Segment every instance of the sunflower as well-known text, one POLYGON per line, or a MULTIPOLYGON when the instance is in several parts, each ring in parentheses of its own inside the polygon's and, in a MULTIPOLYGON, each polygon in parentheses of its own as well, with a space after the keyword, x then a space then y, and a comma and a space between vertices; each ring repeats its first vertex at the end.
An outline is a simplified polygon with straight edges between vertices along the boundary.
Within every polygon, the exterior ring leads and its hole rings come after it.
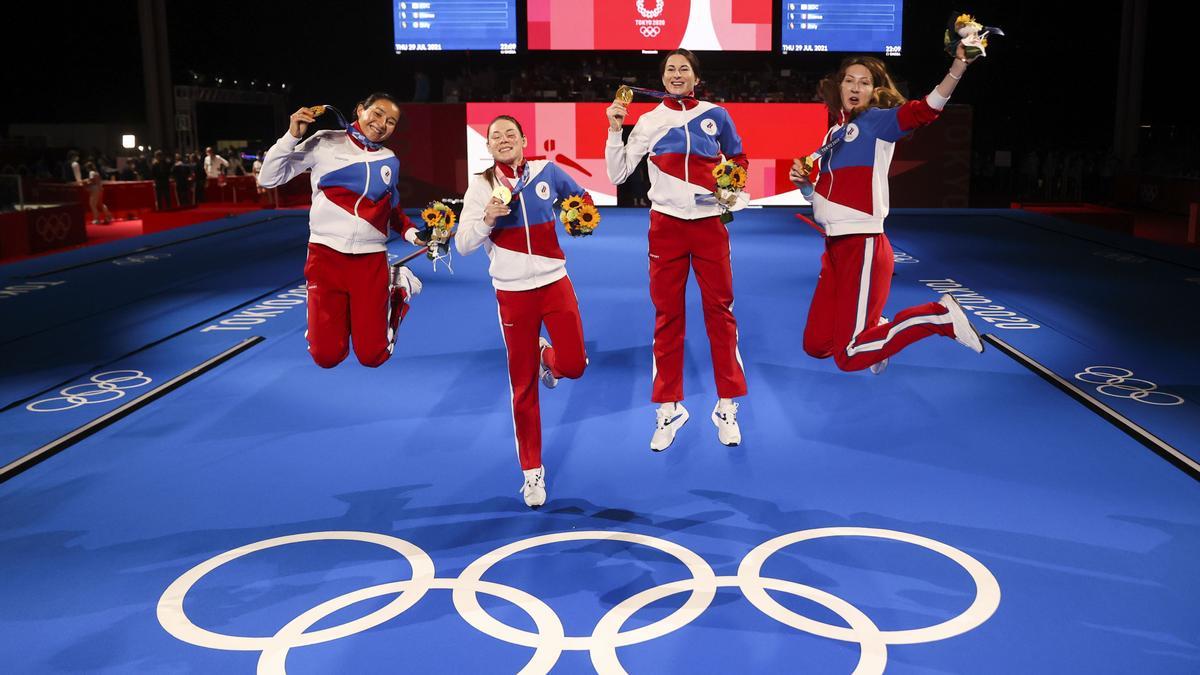
POLYGON ((567 211, 580 208, 584 203, 582 197, 575 195, 569 195, 563 199, 561 207, 563 211, 567 211))
POLYGON ((583 203, 577 210, 577 217, 573 223, 574 227, 568 226, 568 232, 574 236, 581 236, 590 235, 598 225, 600 221, 600 215, 598 209, 592 204, 583 203))
POLYGON ((747 178, 746 170, 740 166, 735 166, 735 167, 731 175, 731 181, 734 189, 740 190, 745 187, 747 178))

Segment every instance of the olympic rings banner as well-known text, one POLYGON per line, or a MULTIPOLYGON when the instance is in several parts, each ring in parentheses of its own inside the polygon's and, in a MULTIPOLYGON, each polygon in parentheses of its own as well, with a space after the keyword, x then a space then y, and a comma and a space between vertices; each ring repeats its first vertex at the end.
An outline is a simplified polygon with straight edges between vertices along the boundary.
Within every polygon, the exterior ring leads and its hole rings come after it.
MULTIPOLYGON (((610 103, 467 103, 466 108, 468 173, 479 173, 492 163, 486 144, 485 134, 490 121, 500 114, 512 115, 520 121, 529 143, 526 152, 526 158, 544 158, 555 162, 592 194, 598 205, 617 205, 617 188, 608 179, 605 167, 604 154, 608 126, 604 111, 610 103)), ((754 205, 801 205, 807 203, 787 178, 793 158, 803 156, 819 146, 826 129, 826 110, 822 104, 802 103, 724 103, 733 119, 750 162, 747 184, 754 205)), ((637 102, 631 105, 627 124, 633 125, 640 115, 652 109, 657 103, 637 102)))
POLYGON ((87 240, 84 211, 76 204, 65 204, 60 206, 40 207, 0 214, 0 258, 21 256, 81 244, 87 240))
POLYGON ((617 649, 657 639, 684 628, 702 615, 721 612, 725 605, 712 606, 719 588, 736 588, 753 607, 791 630, 859 645, 858 675, 884 673, 890 645, 909 645, 950 640, 984 624, 998 608, 1002 596, 998 580, 986 566, 960 549, 922 536, 894 530, 854 527, 833 527, 797 531, 775 537, 748 552, 733 575, 719 576, 705 559, 692 550, 671 541, 644 534, 615 531, 573 531, 544 534, 507 544, 482 555, 455 576, 438 576, 432 556, 411 541, 375 532, 329 531, 289 535, 248 544, 204 560, 180 576, 165 589, 156 607, 159 624, 177 639, 206 649, 259 652, 257 671, 260 675, 282 674, 291 649, 348 638, 395 619, 422 601, 431 590, 450 591, 453 607, 471 627, 495 639, 534 650, 522 673, 550 673, 564 651, 587 651, 597 673, 625 673, 617 649), (333 598, 297 615, 269 637, 222 633, 197 625, 186 612, 187 596, 196 584, 219 568, 251 554, 280 547, 322 541, 349 541, 373 544, 391 550, 407 561, 412 577, 366 587, 333 598), (961 613, 930 626, 882 630, 866 612, 837 595, 796 581, 762 576, 767 560, 786 547, 813 540, 848 537, 847 547, 864 538, 901 542, 939 554, 963 569, 974 586, 973 599, 961 613), (567 635, 563 619, 543 600, 526 591, 483 579, 490 569, 507 558, 535 548, 565 543, 595 541, 616 542, 653 549, 677 561, 691 576, 645 589, 615 603, 587 635, 567 635), (532 618, 534 632, 499 621, 480 604, 479 593, 513 604, 532 618), (626 630, 626 622, 649 605, 678 594, 687 596, 680 607, 658 621, 626 630), (795 596, 824 607, 843 623, 828 623, 799 614, 781 603, 767 591, 795 596), (328 618, 349 606, 379 597, 392 599, 365 616, 329 626, 328 618))
POLYGON ((696 50, 770 51, 772 41, 772 0, 528 0, 528 49, 536 50, 669 50, 681 47, 696 50))

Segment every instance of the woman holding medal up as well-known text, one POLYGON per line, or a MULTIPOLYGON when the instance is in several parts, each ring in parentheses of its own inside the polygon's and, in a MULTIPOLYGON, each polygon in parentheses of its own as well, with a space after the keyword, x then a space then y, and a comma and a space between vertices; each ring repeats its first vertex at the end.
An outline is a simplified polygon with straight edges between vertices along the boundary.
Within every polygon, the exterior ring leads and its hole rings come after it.
POLYGON ((328 106, 303 107, 290 116, 289 129, 265 154, 257 182, 264 188, 279 187, 304 171, 311 170, 312 198, 308 255, 305 270, 308 298, 308 349, 316 365, 331 369, 347 357, 351 343, 361 365, 377 368, 391 356, 399 323, 407 311, 409 299, 421 291, 421 283, 405 266, 389 273, 386 249, 389 226, 416 244, 413 224, 401 210, 396 184, 400 165, 393 152, 382 144, 394 131, 401 112, 393 97, 377 92, 358 104, 352 125, 333 109, 343 128, 318 132, 304 140, 308 128, 328 106))
MULTIPOLYGON (((622 140, 622 127, 629 100, 617 100, 607 110, 609 132, 606 147, 607 174, 614 184, 624 183, 647 153, 650 182, 649 286, 656 313, 653 347, 654 374, 652 401, 660 404, 650 446, 653 451, 665 451, 689 416, 682 403, 685 320, 685 294, 689 268, 694 269, 701 292, 718 398, 711 417, 722 445, 735 446, 742 442, 735 399, 747 393, 734 316, 730 241, 726 224, 728 207, 712 198, 717 186, 713 171, 724 158, 746 170, 748 162, 732 119, 723 107, 694 98, 694 90, 699 81, 699 61, 688 49, 670 51, 659 67, 665 91, 660 105, 639 118, 625 144, 622 140)), ((734 208, 744 206, 748 198, 743 192, 734 208)))
POLYGON ((525 481, 521 490, 526 504, 535 509, 546 502, 545 470, 541 458, 541 428, 538 389, 538 379, 548 388, 555 388, 559 378, 579 379, 587 365, 581 320, 576 296, 565 267, 565 257, 554 230, 560 218, 557 204, 562 204, 564 225, 570 212, 581 224, 567 227, 570 234, 587 234, 599 219, 590 196, 558 166, 546 160, 526 161, 523 154, 528 142, 517 119, 503 114, 492 121, 487 130, 487 146, 495 164, 470 180, 455 238, 456 246, 463 256, 483 246, 490 259, 489 271, 496 293, 501 332, 507 353, 516 446, 525 481), (540 336, 543 323, 552 341, 540 336))

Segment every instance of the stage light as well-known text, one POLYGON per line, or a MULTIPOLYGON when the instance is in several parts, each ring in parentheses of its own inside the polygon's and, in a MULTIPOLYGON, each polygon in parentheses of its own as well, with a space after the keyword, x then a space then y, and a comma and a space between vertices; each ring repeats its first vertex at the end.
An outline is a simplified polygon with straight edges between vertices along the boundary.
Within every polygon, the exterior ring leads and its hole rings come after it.
POLYGON ((125 149, 133 149, 136 145, 135 135, 131 134, 123 134, 122 137, 122 147, 125 149))
POLYGON ((144 146, 140 145, 137 146, 137 147, 140 152, 145 150, 144 146))

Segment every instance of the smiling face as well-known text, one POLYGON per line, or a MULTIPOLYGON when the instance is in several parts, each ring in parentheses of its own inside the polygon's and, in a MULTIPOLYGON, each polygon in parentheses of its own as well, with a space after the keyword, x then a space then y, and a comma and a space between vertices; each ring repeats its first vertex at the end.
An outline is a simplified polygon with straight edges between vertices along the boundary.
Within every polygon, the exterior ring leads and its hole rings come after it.
POLYGON ((400 111, 396 103, 387 99, 380 98, 365 107, 361 105, 357 108, 357 121, 361 131, 372 142, 379 143, 387 139, 394 131, 400 115, 400 111))
POLYGON ((848 113, 864 110, 869 104, 874 87, 873 79, 870 71, 864 65, 856 64, 847 68, 840 84, 842 109, 848 113))
POLYGON ((489 126, 487 143, 489 152, 497 162, 505 164, 514 165, 523 160, 523 153, 528 141, 516 123, 508 119, 501 118, 496 120, 489 126))
POLYGON ((663 70, 662 79, 665 90, 669 93, 679 95, 691 95, 699 81, 698 75, 686 56, 679 54, 672 54, 667 60, 663 70))

